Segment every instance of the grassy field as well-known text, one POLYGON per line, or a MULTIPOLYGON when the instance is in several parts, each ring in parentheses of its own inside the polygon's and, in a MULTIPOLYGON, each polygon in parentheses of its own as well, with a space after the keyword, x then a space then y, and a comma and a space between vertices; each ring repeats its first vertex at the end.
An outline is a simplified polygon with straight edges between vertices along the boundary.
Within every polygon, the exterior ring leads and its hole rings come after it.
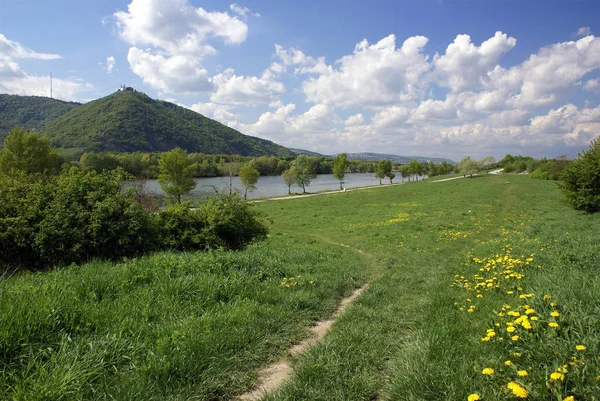
POLYGON ((562 205, 555 183, 518 176, 481 176, 433 184, 427 181, 367 190, 257 204, 257 208, 273 220, 269 239, 242 252, 202 254, 158 254, 117 264, 99 262, 46 273, 27 274, 0 281, 0 399, 95 399, 208 400, 229 399, 254 385, 257 368, 283 356, 286 348, 306 334, 305 328, 313 321, 331 314, 340 298, 367 281, 370 288, 341 316, 323 342, 293 360, 294 376, 267 400, 492 400, 519 399, 562 400, 571 395, 576 400, 600 400, 600 276, 600 216, 578 213, 562 205))

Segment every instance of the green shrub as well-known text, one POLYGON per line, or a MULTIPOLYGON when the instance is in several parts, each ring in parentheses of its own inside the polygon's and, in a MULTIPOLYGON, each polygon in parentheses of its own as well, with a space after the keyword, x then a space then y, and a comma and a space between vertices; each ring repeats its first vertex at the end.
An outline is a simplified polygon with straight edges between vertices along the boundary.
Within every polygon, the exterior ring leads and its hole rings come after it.
POLYGON ((37 268, 85 261, 95 257, 110 259, 145 251, 152 247, 152 241, 155 236, 151 215, 143 210, 130 194, 122 191, 124 172, 120 170, 99 174, 94 172, 84 173, 76 168, 64 169, 60 176, 44 183, 24 174, 14 178, 3 177, 0 183, 0 229, 1 249, 0 262, 6 266, 23 266, 37 268))
POLYGON ((594 213, 600 211, 600 138, 592 141, 587 151, 579 154, 577 159, 572 160, 562 172, 562 180, 559 185, 565 196, 567 203, 576 209, 585 211, 589 213, 594 213))
POLYGON ((206 228, 205 220, 199 210, 191 210, 189 201, 181 204, 175 204, 160 212, 157 216, 158 238, 161 246, 168 249, 175 249, 184 251, 205 249, 216 241, 210 240, 206 228))

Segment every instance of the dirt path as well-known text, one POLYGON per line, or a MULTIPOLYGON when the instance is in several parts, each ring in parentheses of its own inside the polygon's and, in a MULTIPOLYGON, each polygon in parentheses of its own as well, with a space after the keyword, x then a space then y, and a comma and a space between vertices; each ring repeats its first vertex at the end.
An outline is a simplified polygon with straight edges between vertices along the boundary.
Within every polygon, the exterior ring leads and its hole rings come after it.
MULTIPOLYGON (((431 183, 442 182, 459 179, 465 178, 465 176, 460 176, 456 177, 452 177, 450 178, 433 181, 430 181, 431 183)), ((496 170, 490 171, 489 174, 498 174, 504 169, 498 169, 496 170)), ((479 175, 477 174, 472 174, 475 175, 479 175)))
MULTIPOLYGON (((288 358, 284 358, 271 364, 265 368, 261 369, 258 373, 260 385, 253 390, 243 394, 235 399, 242 401, 258 401, 281 386, 292 374, 292 369, 288 358)), ((353 291, 351 295, 341 300, 336 310, 333 314, 330 319, 321 320, 309 328, 310 336, 298 344, 294 345, 287 350, 288 357, 300 354, 322 341, 337 319, 342 315, 349 305, 357 299, 368 287, 368 283, 353 291)), ((364 253, 362 251, 343 244, 336 244, 338 245, 350 248, 360 253, 364 253)))
POLYGON ((340 194, 346 192, 350 192, 354 191, 372 189, 383 188, 405 184, 408 182, 399 182, 401 183, 385 184, 379 185, 375 185, 363 187, 350 188, 343 190, 327 191, 325 192, 311 193, 278 197, 255 200, 253 201, 257 203, 272 201, 294 199, 303 198, 316 196, 336 194, 340 194))

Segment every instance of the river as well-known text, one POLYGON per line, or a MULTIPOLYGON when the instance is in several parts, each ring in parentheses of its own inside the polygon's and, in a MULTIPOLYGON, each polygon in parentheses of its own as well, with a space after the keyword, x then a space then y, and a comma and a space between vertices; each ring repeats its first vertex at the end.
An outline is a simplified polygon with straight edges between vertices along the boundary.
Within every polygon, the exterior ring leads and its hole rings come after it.
MULTIPOLYGON (((252 192, 248 192, 247 199, 253 199, 278 196, 283 196, 288 194, 288 188, 280 176, 260 176, 255 188, 257 189, 252 192)), ((228 187, 229 179, 226 177, 212 177, 208 178, 196 178, 197 186, 186 198, 195 198, 214 193, 213 186, 220 191, 228 192, 228 187)), ((340 187, 339 183, 332 174, 323 174, 318 176, 306 187, 306 191, 312 193, 330 190, 338 190, 340 187)), ((344 188, 352 188, 379 185, 379 179, 375 178, 373 173, 354 173, 345 175, 344 184, 344 188)), ((165 195, 157 180, 146 180, 143 188, 146 192, 158 195, 165 195)), ((243 188, 238 177, 234 177, 232 182, 234 190, 243 195, 243 188)), ((291 189, 293 193, 302 193, 302 189, 294 185, 291 189)), ((402 178, 398 175, 393 182, 395 183, 402 182, 402 178)), ((382 179, 383 184, 389 184, 389 179, 382 179)))

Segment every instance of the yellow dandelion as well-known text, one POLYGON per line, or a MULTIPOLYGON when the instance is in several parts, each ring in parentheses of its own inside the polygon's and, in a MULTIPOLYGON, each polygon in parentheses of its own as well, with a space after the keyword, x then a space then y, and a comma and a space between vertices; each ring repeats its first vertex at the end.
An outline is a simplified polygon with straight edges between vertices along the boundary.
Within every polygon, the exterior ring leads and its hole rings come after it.
POLYGON ((521 353, 517 352, 515 352, 512 354, 516 357, 520 357, 521 355, 521 353))
POLYGON ((506 360, 504 364, 506 365, 504 366, 511 366, 512 364, 513 363, 509 360, 506 360))
POLYGON ((517 375, 521 377, 524 377, 528 375, 528 372, 525 370, 519 370, 518 372, 517 370, 517 375))
POLYGON ((472 393, 474 394, 470 394, 467 399, 469 401, 476 401, 481 400, 480 396, 476 393, 472 393))
POLYGON ((535 310, 531 308, 530 308, 525 311, 526 315, 529 315, 535 313, 535 310))
POLYGON ((551 316, 553 317, 557 317, 561 315, 560 314, 559 312, 555 310, 556 311, 551 312, 551 316))
POLYGON ((567 397, 562 400, 564 401, 575 401, 575 400, 574 396, 567 396, 567 397))
POLYGON ((564 374, 559 372, 552 372, 550 376, 550 381, 553 382, 558 380, 563 381, 564 381, 564 374))
POLYGON ((540 319, 536 316, 532 316, 530 319, 533 321, 537 321, 540 319))
POLYGON ((519 398, 523 398, 523 399, 528 397, 528 393, 527 390, 522 387, 519 383, 513 382, 508 382, 507 387, 513 394, 514 395, 519 398))
POLYGON ((510 326, 508 327, 507 328, 507 332, 512 333, 516 331, 516 328, 514 326, 510 326))
POLYGON ((485 375, 493 375, 495 373, 494 369, 490 368, 485 368, 482 370, 482 374, 485 375))
POLYGON ((517 341, 518 341, 520 337, 517 335, 515 335, 511 337, 511 340, 516 342, 517 341))
POLYGON ((551 322, 547 324, 552 328, 558 328, 559 326, 559 324, 555 322, 551 322))
POLYGON ((582 345, 577 345, 576 348, 576 350, 581 351, 582 351, 586 350, 586 346, 582 345))

